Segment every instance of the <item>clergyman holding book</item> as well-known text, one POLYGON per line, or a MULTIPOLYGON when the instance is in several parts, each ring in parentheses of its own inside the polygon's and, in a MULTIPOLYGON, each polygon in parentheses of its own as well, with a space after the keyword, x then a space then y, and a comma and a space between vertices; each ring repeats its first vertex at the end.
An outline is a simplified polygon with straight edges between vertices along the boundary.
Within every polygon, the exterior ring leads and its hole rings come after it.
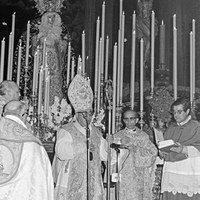
POLYGON ((191 107, 190 100, 186 98, 178 98, 171 106, 172 113, 175 121, 171 123, 165 132, 164 137, 165 140, 172 140, 178 145, 170 149, 169 153, 165 153, 161 189, 162 194, 163 192, 163 200, 195 200, 200 199, 200 123, 191 117, 191 107))

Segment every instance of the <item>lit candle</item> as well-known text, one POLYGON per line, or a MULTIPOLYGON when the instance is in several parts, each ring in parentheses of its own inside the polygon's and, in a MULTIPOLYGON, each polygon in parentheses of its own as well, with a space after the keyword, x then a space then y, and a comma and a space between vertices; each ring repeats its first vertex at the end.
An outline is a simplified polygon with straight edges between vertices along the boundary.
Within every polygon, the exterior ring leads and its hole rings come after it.
POLYGON ((165 64, 165 25, 162 19, 162 22, 160 26, 160 49, 159 53, 160 51, 160 56, 159 63, 161 64, 165 64))
POLYGON ((99 62, 99 35, 100 23, 99 16, 96 22, 96 42, 95 57, 95 79, 94 88, 95 98, 97 98, 98 81, 98 76, 99 64, 98 66, 99 62))
POLYGON ((105 65, 105 83, 107 81, 108 77, 108 65, 109 51, 109 38, 107 35, 106 42, 106 52, 105 65))
POLYGON ((27 31, 26 44, 26 54, 25 65, 28 66, 29 56, 29 47, 30 33, 30 21, 28 21, 27 26, 27 31))
POLYGON ((47 76, 45 78, 45 89, 44 104, 44 115, 45 113, 48 117, 49 113, 49 94, 50 86, 49 82, 50 82, 49 76, 49 72, 47 68, 47 76))
POLYGON ((132 17, 132 21, 133 25, 132 23, 132 29, 133 31, 136 30, 136 15, 135 10, 132 17))
POLYGON ((174 94, 174 98, 176 101, 177 97, 177 30, 175 27, 173 30, 173 80, 174 94))
POLYGON ((136 37, 136 32, 135 29, 132 33, 132 42, 131 57, 131 78, 130 89, 130 93, 131 107, 132 111, 134 108, 134 100, 135 96, 134 98, 135 82, 135 53, 136 37))
POLYGON ((143 38, 141 38, 140 43, 140 112, 143 112, 143 72, 144 68, 143 70, 144 66, 143 62, 144 54, 143 56, 144 50, 144 43, 143 38))
POLYGON ((174 14, 173 17, 173 28, 176 28, 176 14, 174 14))
POLYGON ((8 59, 7 74, 7 80, 12 80, 12 76, 11 65, 11 53, 10 53, 12 50, 12 46, 11 48, 12 44, 12 31, 9 36, 9 46, 8 55, 8 59))
POLYGON ((21 67, 21 51, 22 51, 21 47, 22 43, 21 38, 19 42, 18 54, 18 58, 17 73, 17 84, 19 87, 20 83, 20 79, 21 67))
POLYGON ((85 71, 85 31, 83 31, 82 36, 82 72, 84 75, 85 71))
POLYGON ((71 70, 71 81, 74 77, 74 73, 75 61, 73 56, 72 58, 72 62, 71 67, 72 65, 71 70))
POLYGON ((193 50, 192 48, 192 58, 193 62, 192 60, 193 68, 193 80, 192 78, 193 82, 193 97, 195 97, 195 62, 196 64, 195 60, 196 56, 196 52, 195 48, 196 50, 195 45, 196 45, 195 41, 196 29, 195 21, 193 18, 192 23, 192 34, 193 32, 192 41, 193 45, 192 46, 193 50))
POLYGON ((123 76, 124 72, 123 74, 124 68, 124 40, 125 24, 125 15, 123 11, 122 18, 122 24, 121 39, 121 57, 120 62, 121 60, 120 65, 121 65, 120 70, 120 90, 119 103, 120 107, 122 105, 123 95, 123 76))
POLYGON ((10 56, 10 61, 11 69, 11 73, 13 70, 13 60, 14 48, 14 44, 15 30, 15 13, 16 15, 15 11, 12 16, 12 32, 11 47, 11 52, 9 52, 10 56))
POLYGON ((67 65, 67 87, 70 81, 69 78, 70 80, 70 68, 71 54, 71 44, 69 41, 68 48, 68 57, 67 62, 68 60, 67 65))
POLYGON ((5 53, 5 38, 3 38, 3 40, 1 42, 1 62, 0 77, 0 81, 1 83, 4 79, 4 67, 5 53))
POLYGON ((191 30, 190 35, 190 102, 193 102, 193 33, 191 30))
POLYGON ((155 41, 154 43, 155 39, 155 13, 156 12, 152 11, 151 20, 151 92, 153 95, 154 87, 154 55, 155 41))
POLYGON ((116 84, 117 79, 116 75, 117 71, 117 44, 115 43, 113 51, 113 90, 112 105, 112 133, 115 134, 115 126, 116 110, 116 89, 117 85, 116 84))

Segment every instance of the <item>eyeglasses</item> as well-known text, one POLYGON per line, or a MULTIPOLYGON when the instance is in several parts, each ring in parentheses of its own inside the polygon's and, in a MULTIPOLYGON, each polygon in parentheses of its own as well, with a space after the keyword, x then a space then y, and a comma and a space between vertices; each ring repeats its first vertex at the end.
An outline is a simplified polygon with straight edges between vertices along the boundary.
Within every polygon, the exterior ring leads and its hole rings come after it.
POLYGON ((180 113, 181 115, 184 110, 176 110, 178 111, 173 111, 171 112, 173 115, 178 114, 180 115, 180 113))

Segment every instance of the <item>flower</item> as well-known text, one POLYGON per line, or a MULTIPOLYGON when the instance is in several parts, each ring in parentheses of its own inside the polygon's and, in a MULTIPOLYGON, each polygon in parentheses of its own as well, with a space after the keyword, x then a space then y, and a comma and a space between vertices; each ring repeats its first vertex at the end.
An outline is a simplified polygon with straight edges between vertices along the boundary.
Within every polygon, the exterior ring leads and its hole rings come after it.
POLYGON ((149 103, 152 108, 152 114, 153 114, 159 119, 164 121, 165 122, 169 122, 171 119, 170 109, 171 105, 174 101, 174 99, 170 94, 167 88, 163 87, 160 88, 156 90, 154 95, 153 98, 149 99, 149 103))

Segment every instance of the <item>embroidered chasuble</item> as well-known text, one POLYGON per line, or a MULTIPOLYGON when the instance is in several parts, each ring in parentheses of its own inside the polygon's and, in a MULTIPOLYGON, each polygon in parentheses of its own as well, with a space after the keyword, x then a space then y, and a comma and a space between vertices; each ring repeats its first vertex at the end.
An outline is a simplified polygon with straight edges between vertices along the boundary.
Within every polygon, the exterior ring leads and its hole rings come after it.
POLYGON ((54 177, 56 182, 55 197, 56 200, 86 200, 88 195, 90 200, 104 200, 104 194, 101 173, 101 160, 106 160, 106 156, 104 145, 102 141, 104 141, 102 137, 100 132, 93 126, 91 127, 90 132, 90 144, 93 148, 89 151, 93 152, 91 157, 90 155, 89 168, 88 184, 89 190, 89 195, 87 192, 87 161, 86 136, 85 129, 78 124, 78 122, 71 122, 63 127, 58 133, 58 137, 56 147, 56 155, 54 159, 53 165, 54 177), (66 153, 61 157, 62 151, 66 153))
MULTIPOLYGON (((119 143, 124 137, 128 137, 129 141, 128 146, 132 146, 133 148, 129 150, 127 149, 120 149, 119 158, 119 165, 118 163, 119 169, 120 178, 119 189, 119 199, 128 200, 152 200, 152 190, 154 182, 155 176, 155 161, 157 153, 157 150, 153 143, 150 141, 148 135, 144 132, 137 128, 134 130, 132 130, 125 128, 114 135, 114 142, 119 143)), ((116 167, 115 164, 112 168, 112 171, 115 172, 116 167)), ((112 193, 112 200, 116 199, 112 193)))
POLYGON ((0 121, 0 200, 54 200, 53 185, 53 181, 50 161, 46 152, 40 141, 35 137, 29 131, 20 119, 17 120, 22 122, 20 124, 15 121, 16 117, 12 119, 14 120, 4 117, 0 121))

